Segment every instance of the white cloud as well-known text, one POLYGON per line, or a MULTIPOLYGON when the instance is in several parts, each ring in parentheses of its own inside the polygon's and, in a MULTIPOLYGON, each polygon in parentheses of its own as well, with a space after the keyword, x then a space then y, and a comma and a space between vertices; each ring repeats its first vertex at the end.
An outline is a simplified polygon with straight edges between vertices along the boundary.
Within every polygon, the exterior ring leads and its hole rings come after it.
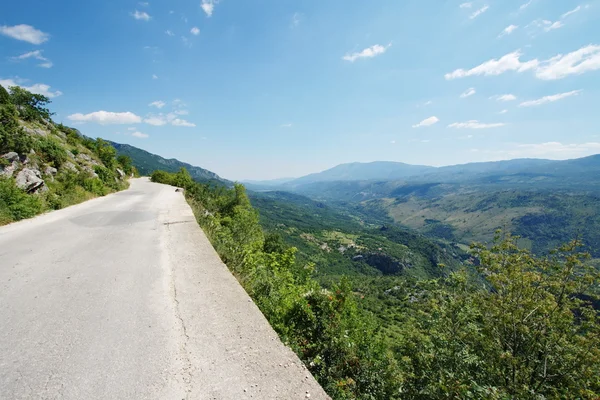
POLYGON ((433 104, 433 101, 430 100, 426 102, 422 105, 424 106, 427 106, 433 104))
POLYGON ((197 126, 195 124, 185 120, 177 118, 172 121, 171 120, 171 124, 174 126, 189 127, 193 127, 197 126))
POLYGON ((279 126, 282 128, 290 128, 292 127, 292 123, 286 123, 279 126))
POLYGON ((390 141, 390 144, 396 144, 396 142, 397 141, 394 140, 390 141))
POLYGON ((470 88, 465 91, 465 92, 460 95, 460 98, 464 98, 469 97, 475 94, 476 92, 477 91, 473 88, 470 88))
POLYGON ((155 107, 159 109, 163 108, 166 104, 165 102, 161 101, 155 101, 149 104, 150 107, 155 107))
POLYGON ((130 127, 126 129, 129 131, 135 131, 138 129, 134 127, 130 127))
POLYGON ((453 123, 447 126, 450 128, 463 129, 485 129, 501 127, 507 125, 504 123, 481 123, 476 120, 470 120, 470 121, 458 123, 453 123))
POLYGON ((561 15, 562 20, 563 19, 581 10, 582 8, 581 6, 577 6, 576 8, 565 13, 561 15))
POLYGON ((195 127, 196 125, 190 122, 183 119, 178 118, 179 114, 180 115, 188 114, 186 110, 181 110, 177 111, 164 114, 163 113, 157 114, 151 114, 144 119, 143 122, 154 126, 163 126, 169 124, 174 126, 187 127, 195 127))
POLYGON ((157 80, 158 78, 159 77, 155 74, 153 74, 152 77, 153 80, 157 80))
POLYGON ((149 137, 149 135, 138 131, 134 131, 136 132, 131 133, 131 136, 144 139, 149 137))
POLYGON ((450 80, 454 79, 480 75, 489 76, 499 75, 509 71, 522 72, 531 70, 535 71, 535 75, 538 79, 549 80, 561 79, 571 75, 582 74, 586 72, 600 69, 600 45, 589 45, 580 49, 564 55, 560 54, 550 59, 543 61, 536 59, 524 62, 519 59, 523 55, 519 50, 506 55, 497 60, 493 59, 485 62, 471 69, 458 69, 450 73, 445 74, 445 79, 450 80))
POLYGON ((600 69, 600 45, 589 45, 580 49, 565 55, 560 54, 542 63, 536 71, 536 77, 540 79, 549 80, 561 79, 571 75, 578 75, 586 72, 600 69))
POLYGON ((436 116, 432 116, 432 117, 427 118, 422 121, 419 123, 412 126, 413 128, 417 128, 430 126, 435 124, 440 121, 439 120, 436 116))
POLYGON ((44 57, 41 50, 36 50, 21 55, 16 57, 12 57, 12 59, 16 61, 23 60, 30 58, 33 58, 39 60, 44 62, 37 65, 44 68, 50 68, 54 65, 53 64, 50 60, 44 57))
POLYGON ((200 34, 200 32, 199 28, 195 27, 194 27, 190 30, 191 34, 196 35, 196 36, 200 34))
POLYGON ((151 17, 148 13, 141 11, 135 10, 135 12, 131 13, 131 16, 137 20, 141 20, 148 21, 152 18, 151 17))
POLYGON ((582 90, 575 90, 569 92, 546 96, 536 100, 527 101, 523 102, 518 106, 525 107, 536 106, 556 101, 573 96, 575 96, 582 92, 582 90))
POLYGON ((496 100, 504 102, 513 101, 517 99, 517 98, 515 95, 511 94, 502 94, 504 95, 493 96, 492 99, 496 99, 496 100))
POLYGON ((66 117, 70 120, 76 122, 94 122, 102 125, 117 124, 132 124, 141 122, 142 118, 131 112, 109 112, 100 110, 102 111, 93 112, 88 114, 77 113, 66 117))
POLYGON ((498 37, 500 38, 504 36, 509 35, 517 29, 518 29, 518 26, 516 25, 510 25, 506 27, 498 37))
POLYGON ((502 110, 497 114, 504 114, 508 113, 508 110, 506 109, 502 110))
POLYGON ((544 31, 548 32, 555 29, 558 29, 564 26, 564 24, 560 21, 556 21, 554 22, 546 20, 543 20, 542 23, 544 26, 544 31))
POLYGON ((217 2, 216 0, 202 0, 201 7, 208 17, 211 17, 213 13, 214 9, 214 7, 217 2))
POLYGON ((59 96, 63 94, 60 90, 51 91, 51 86, 44 84, 34 84, 30 86, 24 86, 23 84, 19 84, 11 79, 0 79, 0 85, 6 88, 13 86, 19 86, 29 91, 29 92, 43 95, 49 98, 54 98, 59 96))
POLYGON ((292 27, 296 27, 300 25, 302 14, 295 12, 292 17, 291 24, 292 27))
POLYGON ((342 59, 346 61, 353 62, 361 58, 371 58, 381 54, 385 53, 391 45, 391 43, 386 46, 384 46, 377 44, 373 46, 366 48, 360 52, 351 53, 345 55, 342 59))
POLYGON ((533 1, 534 0, 530 0, 520 6, 519 11, 521 11, 525 9, 531 5, 533 1))
POLYGON ((171 30, 166 30, 165 33, 166 34, 169 36, 171 36, 171 37, 175 35, 171 30))
POLYGON ((139 5, 145 7, 149 6, 149 2, 138 2, 139 5))
POLYGON ((497 60, 496 59, 492 59, 481 64, 469 70, 461 69, 457 69, 451 73, 445 74, 445 79, 449 80, 464 77, 482 75, 486 76, 495 75, 499 75, 508 71, 514 71, 521 72, 538 68, 539 62, 537 59, 521 63, 520 58, 522 54, 520 51, 515 51, 504 56, 497 60))
POLYGON ((9 26, 0 26, 0 34, 19 40, 29 42, 29 43, 38 45, 43 43, 49 40, 50 35, 41 31, 36 29, 30 25, 20 24, 21 25, 9 26))
POLYGON ((474 19, 485 12, 490 8, 488 7, 490 6, 486 5, 472 13, 469 17, 470 19, 474 19))
POLYGON ((471 8, 473 4, 472 2, 467 2, 460 4, 459 8, 471 8))

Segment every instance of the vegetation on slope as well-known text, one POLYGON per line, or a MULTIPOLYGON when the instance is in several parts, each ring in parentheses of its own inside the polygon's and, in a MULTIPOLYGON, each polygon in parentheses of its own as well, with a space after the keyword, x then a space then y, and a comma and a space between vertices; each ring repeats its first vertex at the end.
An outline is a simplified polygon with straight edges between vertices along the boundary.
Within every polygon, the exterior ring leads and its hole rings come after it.
POLYGON ((123 178, 135 172, 128 157, 116 157, 115 149, 102 139, 94 140, 84 137, 76 130, 51 121, 51 113, 47 107, 50 102, 45 96, 31 93, 19 87, 11 87, 8 92, 0 85, 0 225, 30 217, 48 210, 58 209, 125 188, 128 184, 123 178))
POLYGON ((594 399, 600 395, 600 324, 598 313, 591 307, 599 282, 598 272, 586 267, 586 256, 577 252, 578 243, 574 242, 547 257, 539 258, 517 247, 514 237, 497 237, 494 247, 473 246, 473 256, 480 274, 477 280, 465 269, 427 280, 398 276, 374 276, 354 282, 344 277, 328 288, 322 287, 314 277, 314 264, 297 261, 295 248, 289 248, 277 234, 263 232, 258 215, 240 184, 231 189, 221 186, 213 187, 195 182, 184 169, 177 173, 155 172, 152 181, 183 187, 200 224, 211 240, 215 248, 285 342, 293 348, 329 394, 336 399, 466 398, 499 399, 579 398, 594 399), (382 330, 380 319, 366 309, 378 312, 384 307, 394 309, 393 330, 382 330))

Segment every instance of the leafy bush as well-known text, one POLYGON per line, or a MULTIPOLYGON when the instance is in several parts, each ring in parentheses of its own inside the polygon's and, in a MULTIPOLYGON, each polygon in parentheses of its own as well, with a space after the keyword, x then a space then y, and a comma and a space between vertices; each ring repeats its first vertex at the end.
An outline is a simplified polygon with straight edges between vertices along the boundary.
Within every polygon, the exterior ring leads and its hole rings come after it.
POLYGON ((46 162, 51 163, 57 168, 61 167, 68 159, 66 151, 62 145, 55 139, 48 137, 43 137, 36 141, 35 145, 35 149, 42 157, 46 162))
POLYGON ((42 204, 39 198, 31 196, 16 186, 14 179, 10 179, 0 178, 0 215, 1 215, 0 219, 4 219, 3 223, 7 223, 12 221, 16 221, 34 216, 42 211, 42 204))
POLYGON ((8 104, 0 104, 0 153, 4 153, 10 151, 14 151, 21 154, 28 153, 32 146, 33 141, 30 136, 24 133, 18 122, 18 113, 14 105, 8 104))

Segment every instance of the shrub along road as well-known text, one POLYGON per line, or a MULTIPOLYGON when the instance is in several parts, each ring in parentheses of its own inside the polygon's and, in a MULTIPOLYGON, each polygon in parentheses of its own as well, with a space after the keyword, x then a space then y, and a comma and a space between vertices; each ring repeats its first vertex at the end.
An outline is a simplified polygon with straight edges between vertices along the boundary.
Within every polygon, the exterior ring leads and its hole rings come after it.
POLYGON ((263 316, 220 259, 198 226, 183 196, 172 187, 135 179, 126 191, 0 228, 0 398, 123 399, 320 399, 328 397, 293 352, 282 344, 263 316))

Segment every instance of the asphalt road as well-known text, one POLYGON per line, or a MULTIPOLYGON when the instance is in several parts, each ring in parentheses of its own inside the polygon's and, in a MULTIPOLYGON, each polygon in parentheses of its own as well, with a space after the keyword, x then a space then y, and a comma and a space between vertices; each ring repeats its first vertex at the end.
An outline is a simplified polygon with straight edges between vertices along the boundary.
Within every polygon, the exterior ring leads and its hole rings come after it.
POLYGON ((191 210, 181 194, 171 187, 136 178, 126 191, 0 228, 0 399, 320 399, 328 397, 292 351, 283 345, 258 309, 221 261, 195 221, 191 210))

